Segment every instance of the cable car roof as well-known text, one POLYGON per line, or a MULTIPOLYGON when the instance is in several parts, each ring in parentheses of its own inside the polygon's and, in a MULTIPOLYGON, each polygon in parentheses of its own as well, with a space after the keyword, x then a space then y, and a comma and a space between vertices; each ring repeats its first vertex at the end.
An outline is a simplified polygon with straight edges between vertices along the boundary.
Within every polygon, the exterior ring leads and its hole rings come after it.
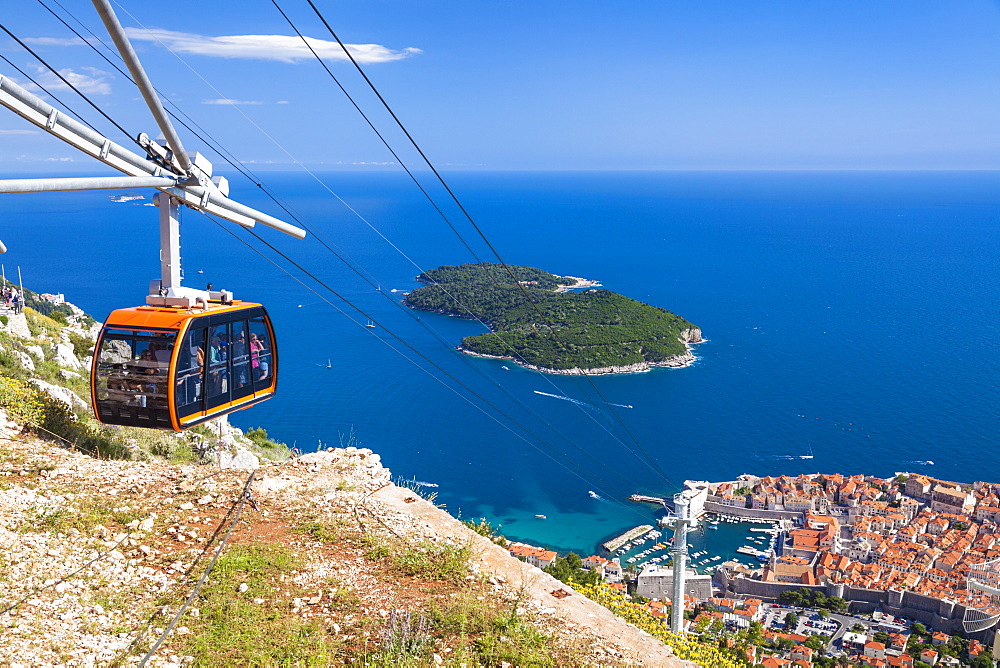
POLYGON ((187 321, 194 318, 246 310, 261 307, 260 303, 235 301, 228 304, 210 304, 208 310, 198 309, 188 309, 180 310, 176 308, 151 306, 147 305, 117 309, 109 315, 105 324, 105 328, 141 328, 178 329, 187 321))

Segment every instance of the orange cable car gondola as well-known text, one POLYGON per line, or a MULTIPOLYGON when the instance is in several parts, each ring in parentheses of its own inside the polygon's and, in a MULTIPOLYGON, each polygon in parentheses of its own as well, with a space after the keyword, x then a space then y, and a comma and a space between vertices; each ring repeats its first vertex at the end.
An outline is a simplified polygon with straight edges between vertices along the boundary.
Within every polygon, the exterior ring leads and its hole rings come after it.
POLYGON ((235 301, 231 303, 209 303, 206 309, 184 309, 144 306, 116 310, 108 317, 96 343, 92 369, 92 400, 96 417, 103 423, 151 428, 183 430, 233 411, 243 409, 270 398, 277 390, 278 360, 274 329, 265 309, 261 304, 235 301))

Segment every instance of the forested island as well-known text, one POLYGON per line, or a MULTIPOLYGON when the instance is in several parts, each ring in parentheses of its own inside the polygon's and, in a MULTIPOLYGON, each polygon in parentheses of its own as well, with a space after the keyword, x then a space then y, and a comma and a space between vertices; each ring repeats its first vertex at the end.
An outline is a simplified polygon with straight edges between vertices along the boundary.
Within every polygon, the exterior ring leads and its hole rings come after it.
POLYGON ((416 280, 429 284, 411 292, 404 303, 411 308, 480 321, 490 328, 490 333, 463 338, 458 349, 471 354, 508 359, 527 367, 547 372, 568 374, 638 372, 657 366, 684 366, 694 360, 688 345, 702 341, 700 329, 685 319, 663 308, 652 306, 607 290, 592 288, 596 283, 572 277, 561 277, 537 268, 509 265, 510 273, 502 265, 494 263, 469 263, 456 266, 445 265, 420 274, 416 280), (579 287, 590 288, 580 292, 568 291, 579 287))

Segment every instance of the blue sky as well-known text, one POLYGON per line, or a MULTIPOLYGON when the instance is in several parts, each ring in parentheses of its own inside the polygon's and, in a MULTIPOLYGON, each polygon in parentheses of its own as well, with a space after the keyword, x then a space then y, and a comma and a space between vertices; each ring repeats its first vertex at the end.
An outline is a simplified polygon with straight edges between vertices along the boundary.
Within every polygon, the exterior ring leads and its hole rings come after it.
MULTIPOLYGON (((364 61, 366 71, 431 158, 441 169, 997 169, 1000 165, 1000 3, 974 0, 701 2, 415 2, 315 0, 333 27, 364 61)), ((209 3, 178 0, 169 5, 121 0, 117 8, 155 85, 231 152, 261 168, 286 169, 296 160, 315 168, 379 169, 394 161, 311 56, 307 57, 271 1, 209 3)), ((81 83, 94 101, 131 132, 157 134, 154 123, 128 82, 78 40, 37 2, 22 1, 1 20, 53 66, 81 83)), ((7 110, 0 110, 0 159, 6 168, 54 172, 87 171, 90 160, 37 131, 7 110)), ((327 58, 328 65, 412 165, 416 159, 348 63, 329 42, 331 38, 304 0, 282 0, 281 6, 327 58)), ((87 0, 61 0, 75 20, 51 0, 43 0, 72 24, 78 19, 106 40, 96 12, 87 0)), ((52 79, 30 55, 3 35, 0 53, 42 82, 52 79)), ((127 141, 69 90, 52 91, 116 141, 127 141)), ((0 72, 26 84, 26 80, 0 61, 0 72)), ((182 130, 188 151, 206 149, 182 130)))

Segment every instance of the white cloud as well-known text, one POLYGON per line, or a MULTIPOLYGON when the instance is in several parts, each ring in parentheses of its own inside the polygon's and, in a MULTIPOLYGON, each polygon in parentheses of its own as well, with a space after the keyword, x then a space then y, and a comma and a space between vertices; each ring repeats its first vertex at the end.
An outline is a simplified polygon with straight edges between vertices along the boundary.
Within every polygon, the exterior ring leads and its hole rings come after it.
MULTIPOLYGON (((68 68, 59 70, 59 74, 80 91, 86 94, 98 94, 105 95, 111 93, 110 74, 95 68, 86 67, 79 72, 68 68)), ((42 87, 51 90, 69 90, 70 86, 65 83, 58 77, 49 71, 39 68, 36 79, 42 87)), ((25 87, 31 89, 38 89, 33 85, 25 87)))
POLYGON ((201 104, 214 105, 261 105, 266 103, 259 101, 244 101, 233 99, 220 98, 222 99, 215 99, 203 100, 201 104))
POLYGON ((77 37, 65 38, 39 37, 41 38, 26 38, 23 40, 27 43, 40 46, 81 46, 85 44, 84 40, 77 37))
POLYGON ((59 158, 46 158, 45 161, 48 162, 73 162, 75 158, 69 157, 61 157, 59 158))
MULTIPOLYGON (((212 37, 160 29, 148 29, 126 28, 130 40, 154 41, 175 52, 227 58, 270 60, 291 63, 310 59, 314 57, 299 37, 279 35, 237 35, 212 37)), ((420 53, 420 49, 410 47, 400 50, 393 50, 377 44, 348 44, 347 48, 358 62, 365 64, 395 61, 420 53)), ((320 57, 331 60, 347 60, 347 56, 336 42, 306 37, 307 41, 320 57)))
POLYGON ((12 129, 8 130, 0 129, 0 135, 26 135, 37 134, 40 132, 38 130, 28 129, 12 129))

